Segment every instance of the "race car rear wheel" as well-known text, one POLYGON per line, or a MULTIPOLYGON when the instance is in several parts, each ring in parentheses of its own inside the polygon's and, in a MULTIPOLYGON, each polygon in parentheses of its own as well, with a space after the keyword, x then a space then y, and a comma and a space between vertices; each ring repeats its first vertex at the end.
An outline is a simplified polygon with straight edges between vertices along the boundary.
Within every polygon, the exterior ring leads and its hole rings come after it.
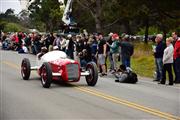
POLYGON ((85 76, 87 83, 89 86, 95 86, 97 82, 98 78, 98 70, 96 64, 93 62, 89 62, 91 63, 88 63, 86 67, 86 72, 87 70, 90 74, 87 76, 85 76))
POLYGON ((43 87, 45 88, 49 88, 51 84, 52 80, 52 71, 51 67, 49 63, 45 62, 46 63, 43 63, 41 70, 41 82, 43 87))
POLYGON ((24 80, 28 80, 30 76, 31 71, 31 67, 29 59, 25 58, 22 60, 21 67, 21 73, 22 77, 24 80))

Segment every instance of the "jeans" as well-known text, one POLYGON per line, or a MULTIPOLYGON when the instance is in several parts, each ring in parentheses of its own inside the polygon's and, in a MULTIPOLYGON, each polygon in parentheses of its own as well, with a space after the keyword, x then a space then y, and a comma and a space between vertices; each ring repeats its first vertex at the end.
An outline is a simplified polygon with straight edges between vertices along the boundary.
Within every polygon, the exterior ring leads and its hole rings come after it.
POLYGON ((122 64, 126 66, 126 67, 130 67, 130 57, 126 57, 122 56, 122 64))
POLYGON ((80 63, 81 67, 86 67, 87 63, 87 61, 83 59, 80 59, 80 63))
POLYGON ((74 55, 73 52, 75 52, 71 49, 69 49, 65 51, 68 56, 70 59, 74 59, 74 55))
POLYGON ((162 78, 162 73, 163 65, 162 58, 155 58, 156 67, 156 71, 157 75, 156 78, 157 80, 161 80, 162 78))
POLYGON ((34 45, 34 49, 35 55, 39 53, 40 51, 40 47, 38 45, 34 45))
POLYGON ((108 52, 108 58, 110 62, 110 69, 113 70, 114 70, 114 65, 112 55, 112 53, 108 52))
POLYGON ((113 64, 114 70, 117 70, 118 68, 117 64, 118 62, 119 53, 113 53, 112 56, 113 60, 113 64))
POLYGON ((175 64, 176 76, 176 82, 180 83, 180 57, 175 60, 175 64))
POLYGON ((176 69, 175 60, 172 61, 174 61, 173 64, 173 68, 175 76, 175 79, 173 80, 177 81, 177 77, 176 79, 177 74, 176 69))

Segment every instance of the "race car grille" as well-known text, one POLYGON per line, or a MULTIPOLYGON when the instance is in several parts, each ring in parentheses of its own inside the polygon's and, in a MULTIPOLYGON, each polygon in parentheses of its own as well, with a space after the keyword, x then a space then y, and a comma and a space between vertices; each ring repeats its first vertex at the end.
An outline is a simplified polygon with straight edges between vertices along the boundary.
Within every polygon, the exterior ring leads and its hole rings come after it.
POLYGON ((68 77, 68 80, 78 80, 79 76, 79 73, 78 64, 70 64, 66 65, 68 77))

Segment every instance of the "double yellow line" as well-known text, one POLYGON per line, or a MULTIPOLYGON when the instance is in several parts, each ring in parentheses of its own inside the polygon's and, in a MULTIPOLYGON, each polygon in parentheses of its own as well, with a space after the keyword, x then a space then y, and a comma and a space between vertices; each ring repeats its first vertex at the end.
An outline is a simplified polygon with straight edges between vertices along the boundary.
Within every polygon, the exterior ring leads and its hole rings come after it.
POLYGON ((174 116, 170 114, 159 111, 151 108, 147 107, 131 102, 125 100, 112 96, 109 95, 101 92, 99 92, 96 90, 94 90, 83 87, 76 86, 75 88, 81 91, 88 93, 92 95, 97 96, 102 98, 113 102, 119 104, 127 106, 141 111, 152 114, 153 115, 166 119, 171 120, 180 120, 180 117, 174 116))
MULTIPOLYGON (((84 87, 73 85, 75 89, 79 90, 86 93, 99 97, 112 102, 118 104, 124 105, 129 107, 132 108, 148 113, 149 113, 156 116, 166 119, 171 120, 180 120, 180 117, 172 115, 168 113, 162 112, 158 110, 147 107, 131 102, 115 97, 104 93, 100 92, 99 91, 90 89, 86 87, 86 88, 84 87)), ((5 61, 2 62, 7 65, 16 69, 20 69, 21 68, 17 65, 13 63, 5 61)))

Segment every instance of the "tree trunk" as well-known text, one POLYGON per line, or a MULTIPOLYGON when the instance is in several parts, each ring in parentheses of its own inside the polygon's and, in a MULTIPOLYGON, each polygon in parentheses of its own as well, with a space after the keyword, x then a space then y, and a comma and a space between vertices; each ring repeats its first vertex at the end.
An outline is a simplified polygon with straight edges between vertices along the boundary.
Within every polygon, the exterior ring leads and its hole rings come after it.
POLYGON ((96 27, 96 31, 101 33, 102 32, 101 19, 100 20, 101 16, 102 8, 101 4, 101 0, 96 0, 96 9, 95 7, 96 10, 94 15, 96 27))
POLYGON ((148 41, 148 36, 149 24, 149 18, 147 17, 145 21, 145 39, 144 41, 147 45, 148 41))
POLYGON ((46 23, 46 32, 52 32, 52 26, 50 22, 46 23))
POLYGON ((102 0, 98 0, 94 1, 90 2, 92 1, 84 0, 86 1, 82 2, 79 0, 77 0, 78 3, 85 8, 87 8, 90 12, 94 19, 96 27, 96 31, 98 32, 102 32, 101 20, 102 6, 102 0), (95 6, 91 7, 91 4, 94 4, 95 1, 95 6))
POLYGON ((102 31, 101 21, 97 15, 94 15, 96 27, 96 31, 99 33, 103 32, 102 31))
POLYGON ((163 31, 163 40, 166 41, 167 33, 166 31, 163 31))
POLYGON ((129 20, 124 20, 123 22, 125 29, 126 33, 130 35, 132 34, 131 29, 129 24, 129 20))

